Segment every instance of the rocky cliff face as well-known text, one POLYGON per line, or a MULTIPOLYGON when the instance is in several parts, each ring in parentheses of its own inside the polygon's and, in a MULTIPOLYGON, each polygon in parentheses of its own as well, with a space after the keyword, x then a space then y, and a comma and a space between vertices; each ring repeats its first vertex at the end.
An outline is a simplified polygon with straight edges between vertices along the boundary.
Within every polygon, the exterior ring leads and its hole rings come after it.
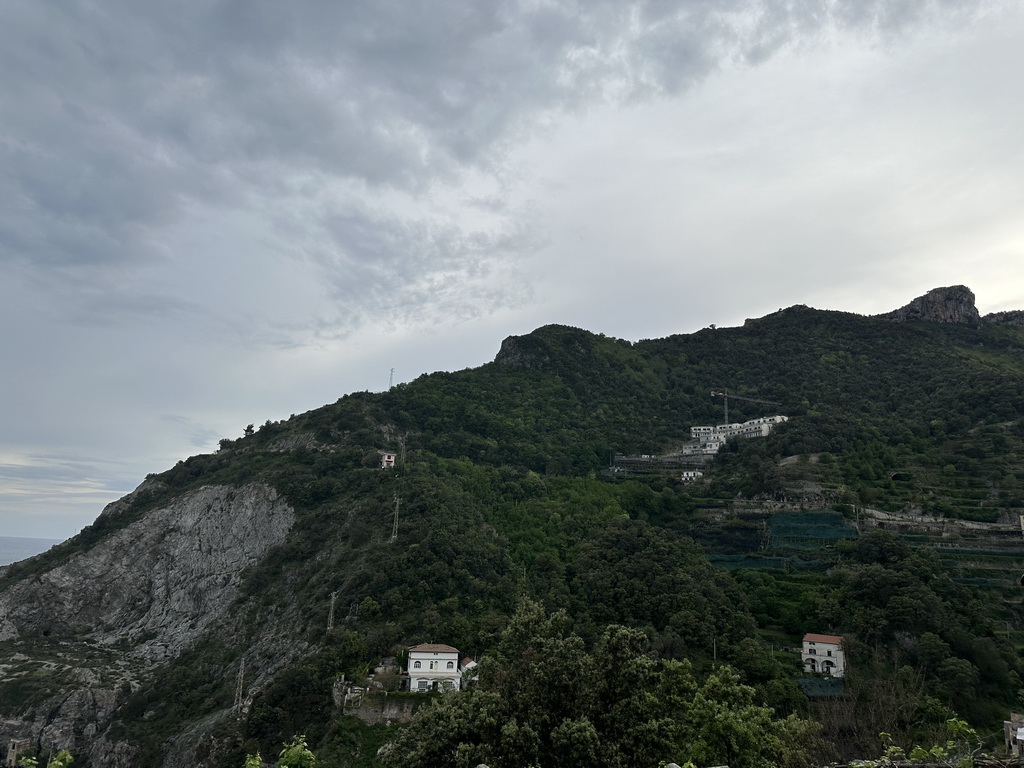
POLYGON ((982 319, 983 322, 987 323, 1017 327, 1024 327, 1024 311, 1020 310, 1015 310, 1011 311, 1006 311, 987 314, 982 319))
POLYGON ((958 285, 933 289, 923 296, 917 298, 901 308, 878 317, 901 322, 918 320, 932 322, 976 325, 981 318, 975 304, 975 295, 966 286, 958 285))
MULTIPOLYGON (((33 704, 31 698, 14 719, 8 705, 0 726, 0 737, 28 738, 37 746, 71 749, 78 756, 90 755, 92 765, 132 765, 130 748, 103 735, 105 724, 138 675, 159 662, 177 656, 227 612, 237 594, 243 570, 261 560, 271 548, 283 542, 294 521, 294 510, 271 488, 258 483, 241 487, 213 486, 197 489, 147 513, 140 519, 104 537, 91 548, 72 555, 66 562, 15 583, 0 594, 0 638, 10 663, 0 665, 0 680, 45 675, 55 680, 55 693, 33 704)), ((111 504, 102 515, 117 516, 131 499, 111 504)), ((146 493, 145 483, 132 496, 146 493)))
POLYGON ((66 563, 25 582, 16 584, 0 597, 0 640, 14 640, 26 633, 39 633, 49 637, 80 635, 104 645, 128 642, 135 653, 154 660, 179 653, 227 608, 236 593, 243 569, 261 559, 269 548, 283 541, 295 516, 271 488, 254 484, 238 489, 224 486, 202 488, 178 499, 105 538, 89 551, 78 553, 66 563))

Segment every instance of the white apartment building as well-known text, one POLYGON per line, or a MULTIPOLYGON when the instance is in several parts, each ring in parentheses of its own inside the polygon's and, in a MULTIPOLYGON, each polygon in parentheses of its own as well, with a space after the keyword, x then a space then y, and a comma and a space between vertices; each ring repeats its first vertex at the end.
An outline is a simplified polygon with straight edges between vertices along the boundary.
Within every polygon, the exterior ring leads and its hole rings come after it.
POLYGON ((749 438, 766 436, 774 427, 788 420, 788 417, 781 415, 774 415, 751 420, 745 422, 711 426, 691 426, 691 436, 703 446, 718 449, 730 438, 735 437, 749 438))

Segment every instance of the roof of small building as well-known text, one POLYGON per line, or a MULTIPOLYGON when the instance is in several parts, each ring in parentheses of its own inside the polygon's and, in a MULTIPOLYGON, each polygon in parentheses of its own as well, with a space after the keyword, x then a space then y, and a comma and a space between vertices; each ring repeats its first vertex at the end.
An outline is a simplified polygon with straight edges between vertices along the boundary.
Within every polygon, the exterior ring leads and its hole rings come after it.
POLYGON ((807 633, 803 638, 803 642, 828 643, 838 645, 842 643, 842 639, 840 636, 819 634, 811 633, 807 633))
POLYGON ((444 653, 454 653, 458 654, 460 652, 455 648, 445 644, 438 644, 428 643, 426 644, 421 644, 408 648, 409 652, 444 653))

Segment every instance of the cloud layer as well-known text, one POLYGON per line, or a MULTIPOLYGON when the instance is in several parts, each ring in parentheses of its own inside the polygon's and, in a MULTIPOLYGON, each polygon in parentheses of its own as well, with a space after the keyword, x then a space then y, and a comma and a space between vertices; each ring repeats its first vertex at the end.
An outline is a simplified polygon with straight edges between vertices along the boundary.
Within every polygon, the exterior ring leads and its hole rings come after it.
POLYGON ((487 360, 502 336, 554 320, 625 336, 675 332, 772 310, 785 303, 850 301, 839 308, 882 311, 890 293, 864 290, 889 269, 897 304, 943 282, 992 283, 992 309, 1024 306, 1001 272, 1020 255, 1021 152, 1012 127, 1020 124, 1020 12, 1007 2, 840 0, 637 2, 372 3, 108 2, 45 3, 12 0, 0 31, 0 248, 0 303, 9 332, 0 344, 16 375, 1 386, 6 406, 0 452, 15 457, 0 478, 0 515, 27 520, 22 510, 57 509, 60 482, 127 491, 126 479, 215 444, 220 431, 315 406, 352 388, 379 387, 397 359, 400 376, 487 360))
POLYGON ((884 40, 913 26, 968 14, 953 3, 850 2, 522 3, 375 4, 183 3, 14 3, 0 36, 0 66, 10 75, 0 95, 5 120, 0 150, 6 171, 0 183, 0 259, 44 272, 47 284, 84 290, 80 310, 88 316, 98 294, 105 314, 133 313, 132 296, 171 314, 190 310, 180 293, 138 289, 144 274, 162 275, 201 256, 209 272, 246 268, 244 254, 187 252, 180 236, 204 216, 249 233, 248 248, 265 248, 314 270, 331 323, 344 330, 365 322, 367 313, 402 306, 406 314, 474 314, 521 298, 523 286, 499 268, 539 244, 522 226, 530 211, 510 207, 506 192, 517 170, 506 165, 510 149, 568 115, 606 104, 680 95, 726 64, 762 62, 781 49, 850 30, 884 40), (474 186, 481 186, 491 205, 473 198, 474 186))

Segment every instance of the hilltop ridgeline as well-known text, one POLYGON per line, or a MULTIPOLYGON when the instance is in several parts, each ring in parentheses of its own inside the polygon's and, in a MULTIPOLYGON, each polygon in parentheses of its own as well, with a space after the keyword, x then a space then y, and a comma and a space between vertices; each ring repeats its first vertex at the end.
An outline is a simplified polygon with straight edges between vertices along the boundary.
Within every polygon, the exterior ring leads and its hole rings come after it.
MULTIPOLYGON (((1024 327, 1024 310, 1004 311, 981 316, 976 306, 975 294, 966 286, 956 285, 932 289, 899 309, 871 317, 898 322, 920 322, 976 326, 981 323, 1024 327)), ((558 325, 548 325, 522 336, 509 336, 503 342, 493 362, 502 365, 516 366, 537 371, 545 371, 558 356, 551 350, 551 343, 557 341, 559 350, 588 355, 593 349, 596 337, 582 329, 558 325)), ((795 305, 764 317, 746 320, 746 325, 753 325, 778 315, 819 311, 805 305, 795 305)), ((628 346, 630 342, 612 339, 615 343, 628 346)))
POLYGON ((843 755, 875 754, 878 731, 914 734, 954 712, 986 724, 1013 701, 1024 666, 1016 651, 1024 613, 1006 594, 1024 568, 1017 514, 1024 513, 1024 311, 979 317, 970 290, 958 285, 930 292, 897 311, 873 317, 796 306, 743 325, 632 343, 555 324, 505 339, 492 363, 460 372, 429 374, 381 393, 356 393, 282 422, 270 422, 153 476, 70 542, 0 573, 0 716, 0 738, 28 739, 38 748, 70 748, 85 766, 233 766, 302 732, 321 756, 372 755, 380 744, 346 718, 335 684, 340 674, 352 679, 416 642, 447 642, 467 655, 492 654, 520 596, 540 602, 548 614, 563 608, 581 642, 599 643, 604 625, 621 624, 642 631, 650 664, 686 659, 698 681, 718 662, 733 665, 750 690, 742 695, 785 714, 809 707, 784 660, 764 650, 812 631, 842 634, 868 683, 898 660, 911 670, 884 690, 903 707, 892 722, 862 689, 863 712, 830 737, 843 755), (612 455, 668 453, 690 439, 690 428, 724 419, 718 388, 730 391, 730 418, 741 421, 779 412, 789 419, 762 439, 727 443, 704 478, 687 486, 672 468, 615 474, 606 471, 612 455), (876 520, 911 535, 914 549, 894 535, 853 549, 850 543, 876 520), (820 523, 814 537, 794 529, 814 511, 820 523), (381 470, 380 449, 401 457, 397 470, 381 470), (737 566, 736 576, 711 566, 705 554, 737 566))
POLYGON ((961 324, 974 326, 983 323, 999 325, 1024 326, 1024 311, 1017 310, 992 313, 981 316, 975 305, 975 295, 970 289, 961 285, 933 289, 903 307, 877 317, 903 322, 915 320, 928 322, 961 324))

